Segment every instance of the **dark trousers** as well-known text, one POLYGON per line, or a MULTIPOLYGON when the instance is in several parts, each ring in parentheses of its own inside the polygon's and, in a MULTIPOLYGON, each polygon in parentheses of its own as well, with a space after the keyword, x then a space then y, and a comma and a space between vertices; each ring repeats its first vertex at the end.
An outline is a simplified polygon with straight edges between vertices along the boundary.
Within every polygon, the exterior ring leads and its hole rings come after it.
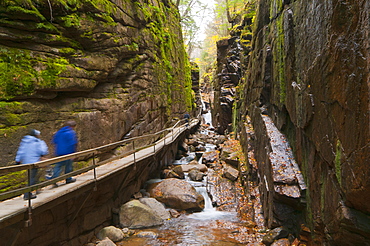
MULTIPOLYGON (((73 161, 71 160, 67 160, 63 161, 56 163, 53 170, 53 174, 52 179, 58 177, 59 177, 63 167, 64 167, 65 171, 65 174, 69 173, 73 171, 73 161)), ((70 177, 66 179, 67 182, 73 178, 71 177, 70 177)))

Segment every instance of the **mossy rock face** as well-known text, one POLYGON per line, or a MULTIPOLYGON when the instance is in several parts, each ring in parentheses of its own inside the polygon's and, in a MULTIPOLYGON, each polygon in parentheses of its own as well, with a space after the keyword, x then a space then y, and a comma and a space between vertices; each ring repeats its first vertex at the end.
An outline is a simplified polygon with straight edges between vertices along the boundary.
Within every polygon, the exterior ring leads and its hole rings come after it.
POLYGON ((16 172, 0 176, 0 193, 15 189, 25 187, 27 184, 27 172, 25 171, 19 171, 21 172, 16 172))
POLYGON ((83 126, 77 128, 81 150, 120 140, 127 134, 134 135, 153 132, 161 129, 171 118, 192 110, 194 106, 194 93, 192 93, 191 68, 183 44, 177 8, 171 2, 157 1, 131 1, 85 0, 78 1, 64 0, 52 1, 52 14, 48 1, 3 0, 0 4, 0 22, 3 34, 0 39, 0 70, 0 134, 7 137, 0 139, 2 166, 12 163, 21 138, 31 127, 42 131, 42 137, 53 151, 51 140, 53 133, 68 119, 73 119, 83 126))

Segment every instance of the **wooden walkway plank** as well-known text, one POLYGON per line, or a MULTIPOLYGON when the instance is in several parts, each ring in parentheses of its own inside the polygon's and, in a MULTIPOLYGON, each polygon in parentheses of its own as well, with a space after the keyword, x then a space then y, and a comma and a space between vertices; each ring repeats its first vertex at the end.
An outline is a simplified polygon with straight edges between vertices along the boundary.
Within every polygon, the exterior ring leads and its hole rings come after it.
MULTIPOLYGON (((173 136, 171 132, 151 146, 140 150, 133 154, 127 156, 96 167, 96 179, 99 180, 113 174, 119 170, 126 168, 134 164, 135 160, 139 161, 160 151, 165 146, 170 144, 176 140, 183 132, 199 123, 199 120, 193 120, 188 127, 180 126, 174 129, 173 136)), ((66 185, 64 181, 58 183, 59 187, 55 188, 48 186, 42 188, 41 193, 37 194, 37 198, 31 200, 32 209, 42 206, 73 191, 80 189, 95 182, 94 175, 94 169, 87 172, 76 176, 76 182, 66 185)), ((0 202, 0 229, 12 223, 11 220, 18 216, 24 216, 24 214, 28 209, 28 200, 24 200, 23 195, 0 202)))

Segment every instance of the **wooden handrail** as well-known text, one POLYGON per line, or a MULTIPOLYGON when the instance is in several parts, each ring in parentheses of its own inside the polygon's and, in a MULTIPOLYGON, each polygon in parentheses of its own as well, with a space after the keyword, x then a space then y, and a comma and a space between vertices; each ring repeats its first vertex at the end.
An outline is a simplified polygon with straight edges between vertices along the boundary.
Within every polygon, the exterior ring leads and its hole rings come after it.
MULTIPOLYGON (((52 158, 34 163, 28 164, 13 165, 6 167, 0 167, 0 174, 5 174, 19 171, 28 170, 34 168, 39 168, 46 167, 53 164, 66 160, 80 157, 84 156, 89 155, 95 156, 101 153, 104 153, 103 149, 113 149, 114 147, 122 145, 126 143, 130 143, 137 140, 148 138, 152 138, 167 131, 177 136, 179 131, 176 131, 174 134, 172 130, 178 126, 181 122, 185 122, 185 119, 183 119, 178 121, 175 125, 169 128, 164 129, 155 133, 131 138, 119 141, 109 144, 86 150, 70 154, 52 158)), ((111 159, 105 160, 99 163, 95 163, 95 165, 88 166, 70 173, 62 175, 54 179, 45 181, 34 185, 21 188, 11 191, 0 193, 0 201, 37 189, 54 183, 73 176, 87 171, 93 169, 98 166, 105 164, 113 159, 118 159, 114 157, 111 159)), ((153 146, 153 141, 152 143, 144 146, 139 147, 121 154, 120 157, 134 153, 141 149, 153 146)), ((189 125, 193 120, 195 119, 189 119, 189 125)), ((156 141, 158 142, 162 140, 156 141)))
MULTIPOLYGON (((148 138, 153 137, 166 131, 171 131, 176 126, 169 128, 165 129, 155 133, 131 138, 123 140, 122 140, 109 144, 86 150, 77 152, 71 154, 55 157, 45 160, 34 163, 27 164, 15 165, 4 167, 0 167, 0 174, 3 174, 11 172, 26 170, 34 168, 39 168, 48 166, 52 164, 66 160, 84 156, 91 154, 97 154, 100 150, 111 147, 121 145, 125 143, 129 143, 133 141, 148 138)), ((176 124, 182 121, 184 120, 179 120, 176 124)))

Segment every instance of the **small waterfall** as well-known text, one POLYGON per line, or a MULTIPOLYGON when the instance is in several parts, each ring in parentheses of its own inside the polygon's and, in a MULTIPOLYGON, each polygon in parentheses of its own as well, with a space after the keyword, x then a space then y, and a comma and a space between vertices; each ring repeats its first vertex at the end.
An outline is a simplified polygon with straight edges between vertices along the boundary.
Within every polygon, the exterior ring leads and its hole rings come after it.
POLYGON ((189 215, 187 217, 192 219, 201 220, 215 220, 227 218, 229 219, 232 218, 237 219, 236 212, 231 212, 217 211, 215 207, 212 206, 212 202, 208 194, 205 186, 196 186, 196 191, 204 197, 205 204, 205 208, 200 212, 196 212, 189 215))
POLYGON ((206 187, 202 186, 204 187, 196 187, 196 191, 204 197, 205 205, 205 207, 203 211, 212 210, 212 211, 216 211, 216 209, 212 206, 212 202, 207 192, 206 187))
POLYGON ((209 124, 210 127, 213 128, 212 122, 212 118, 211 111, 207 109, 206 105, 203 100, 201 100, 202 106, 202 110, 207 113, 203 114, 202 114, 205 124, 209 124))

